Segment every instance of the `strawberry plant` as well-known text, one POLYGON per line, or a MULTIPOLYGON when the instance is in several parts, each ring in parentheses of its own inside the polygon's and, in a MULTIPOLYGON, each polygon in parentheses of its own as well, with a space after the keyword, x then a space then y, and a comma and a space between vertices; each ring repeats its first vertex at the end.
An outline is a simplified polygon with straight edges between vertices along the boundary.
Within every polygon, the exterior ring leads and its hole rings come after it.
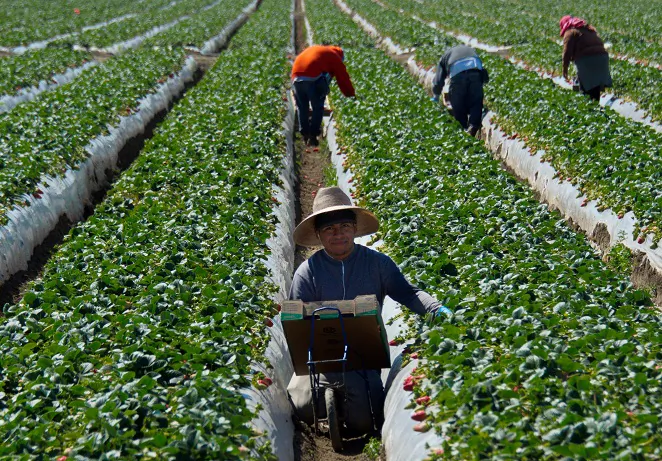
MULTIPOLYGON (((91 54, 66 48, 54 47, 50 47, 42 49, 29 51, 21 55, 4 57, 0 69, 0 95, 14 95, 22 89, 38 86, 41 80, 50 80, 53 75, 64 73, 67 69, 81 66, 92 59, 91 54)), ((0 110, 3 108, 0 102, 0 110)))
POLYGON ((92 29, 102 27, 113 20, 121 20, 126 16, 144 11, 155 10, 172 2, 168 0, 147 0, 140 2, 128 2, 124 0, 110 0, 102 2, 87 2, 83 5, 79 2, 70 0, 53 3, 42 0, 27 0, 19 4, 12 2, 3 2, 3 17, 0 23, 0 45, 7 47, 27 46, 35 42, 50 40, 62 35, 74 34, 86 29, 92 29))
POLYGON ((160 79, 180 70, 185 58, 181 50, 155 50, 146 48, 131 52, 85 71, 73 81, 20 106, 9 112, 0 115, 0 144, 2 151, 0 174, 0 224, 6 223, 8 210, 21 203, 21 194, 32 194, 45 174, 56 178, 88 157, 85 148, 94 138, 108 133, 109 128, 118 125, 121 117, 129 110, 137 108, 141 97, 156 90, 160 79))
MULTIPOLYGON (((128 19, 111 24, 105 27, 86 31, 73 37, 63 39, 68 42, 87 47, 106 48, 114 44, 126 41, 146 33, 153 29, 183 18, 191 17, 192 12, 198 12, 209 4, 219 3, 212 0, 186 0, 177 2, 171 2, 159 8, 147 9, 128 19)), ((217 19, 222 23, 228 15, 219 11, 215 12, 221 16, 217 19)))
MULTIPOLYGON (((647 226, 653 229, 661 228, 659 217, 662 212, 662 180, 657 161, 662 155, 662 135, 636 122, 628 121, 609 109, 595 110, 594 105, 583 97, 560 88, 548 80, 540 79, 536 73, 519 68, 504 60, 481 52, 482 58, 492 77, 485 93, 489 107, 498 115, 495 119, 498 125, 508 133, 521 137, 532 151, 545 150, 544 158, 564 177, 571 178, 574 185, 590 200, 597 200, 600 207, 634 212, 639 221, 634 233, 647 226)), ((404 48, 415 48, 417 60, 426 68, 433 67, 449 45, 450 38, 439 40, 429 27, 390 10, 384 9, 370 0, 349 0, 348 4, 378 28, 383 35, 390 37, 404 48)), ((653 230, 656 240, 662 239, 662 231, 653 230)))
MULTIPOLYGON (((532 68, 538 68, 557 75, 561 75, 561 58, 562 48, 559 43, 558 28, 558 19, 573 8, 566 8, 562 15, 540 17, 536 14, 522 14, 522 1, 514 5, 505 6, 500 3, 498 7, 489 2, 472 2, 471 8, 463 4, 448 2, 441 3, 428 0, 385 0, 384 4, 389 5, 398 10, 403 10, 403 14, 414 15, 427 21, 434 21, 446 31, 472 36, 484 43, 510 47, 509 54, 523 61, 532 68)), ((620 98, 633 101, 657 120, 662 119, 662 100, 659 96, 662 89, 661 69, 624 60, 612 59, 610 63, 614 87, 608 90, 620 98)))
MULTIPOLYGON (((0 358, 0 438, 0 457, 30 458, 36 453, 46 457, 133 459, 148 456, 160 459, 274 459, 269 446, 260 442, 250 424, 255 414, 248 410, 242 388, 252 384, 252 365, 259 359, 270 337, 262 321, 272 313, 274 287, 264 262, 269 252, 266 241, 275 232, 272 196, 285 153, 282 96, 287 74, 286 48, 290 40, 289 4, 268 1, 236 35, 218 63, 171 111, 139 157, 122 176, 89 220, 74 228, 18 305, 6 306, 0 324, 0 344, 4 352, 0 358)), ((258 379, 268 386, 270 378, 261 374, 258 379)))
MULTIPOLYGON (((476 140, 463 134, 445 112, 437 111, 407 72, 383 53, 366 47, 345 47, 346 61, 361 100, 334 99, 334 118, 338 126, 338 139, 349 154, 349 163, 359 185, 358 201, 376 212, 381 221, 380 235, 392 257, 397 260, 409 277, 455 311, 451 319, 420 327, 420 362, 416 372, 426 376, 424 394, 430 397, 425 408, 425 423, 416 430, 434 430, 444 437, 444 445, 430 454, 438 459, 566 459, 656 458, 662 455, 657 400, 661 350, 658 332, 662 319, 645 292, 633 289, 627 278, 608 269, 580 235, 571 230, 560 216, 538 203, 532 193, 508 174, 476 140)), ((360 41, 361 32, 347 16, 340 16, 330 2, 307 2, 306 9, 318 42, 360 41)))

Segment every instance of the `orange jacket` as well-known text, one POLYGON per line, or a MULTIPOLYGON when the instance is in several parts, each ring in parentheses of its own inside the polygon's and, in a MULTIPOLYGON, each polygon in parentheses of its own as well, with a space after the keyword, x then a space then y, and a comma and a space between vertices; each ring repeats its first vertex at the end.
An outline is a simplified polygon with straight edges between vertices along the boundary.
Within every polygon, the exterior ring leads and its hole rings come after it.
POLYGON ((291 75, 293 80, 297 77, 310 77, 314 78, 320 76, 324 73, 328 73, 337 79, 338 86, 343 94, 348 97, 355 97, 355 91, 343 61, 343 51, 340 47, 315 45, 307 48, 297 56, 294 62, 291 75))

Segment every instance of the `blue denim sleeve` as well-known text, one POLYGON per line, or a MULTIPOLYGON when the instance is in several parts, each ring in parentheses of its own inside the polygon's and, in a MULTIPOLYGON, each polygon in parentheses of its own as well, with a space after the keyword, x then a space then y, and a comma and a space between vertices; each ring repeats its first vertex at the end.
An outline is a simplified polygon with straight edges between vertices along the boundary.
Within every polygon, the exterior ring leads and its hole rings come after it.
POLYGON ((441 305, 437 300, 421 289, 414 286, 408 282, 393 260, 387 256, 383 255, 384 259, 381 266, 383 272, 382 277, 386 285, 386 294, 399 303, 405 306, 411 310, 421 315, 436 311, 441 305))

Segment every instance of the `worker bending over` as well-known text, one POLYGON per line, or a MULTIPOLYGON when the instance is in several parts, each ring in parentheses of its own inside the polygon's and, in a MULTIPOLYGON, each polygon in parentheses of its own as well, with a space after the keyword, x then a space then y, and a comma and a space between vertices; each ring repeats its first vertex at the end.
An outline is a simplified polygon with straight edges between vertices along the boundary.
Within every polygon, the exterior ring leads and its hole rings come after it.
POLYGON ((449 94, 450 102, 454 117, 472 137, 480 130, 482 123, 483 99, 483 84, 489 82, 489 77, 480 59, 473 48, 465 45, 460 45, 451 48, 443 55, 438 64, 433 84, 433 101, 438 102, 447 77, 450 77, 449 94))
POLYGON ((316 45, 307 48, 297 56, 294 62, 291 75, 293 84, 293 90, 297 108, 299 128, 305 143, 316 147, 319 143, 318 137, 321 133, 321 129, 325 99, 329 91, 329 84, 334 76, 337 80, 338 86, 343 94, 349 98, 356 95, 348 73, 344 64, 344 51, 338 46, 324 46, 316 45), (312 108, 312 116, 309 120, 309 107, 312 108))
POLYGON ((609 66, 609 57, 604 45, 595 28, 582 19, 567 15, 560 19, 560 34, 563 38, 563 53, 562 57, 563 67, 563 77, 568 81, 568 70, 570 62, 574 62, 576 67, 580 90, 594 100, 599 101, 601 92, 607 87, 612 87, 612 81, 609 66))

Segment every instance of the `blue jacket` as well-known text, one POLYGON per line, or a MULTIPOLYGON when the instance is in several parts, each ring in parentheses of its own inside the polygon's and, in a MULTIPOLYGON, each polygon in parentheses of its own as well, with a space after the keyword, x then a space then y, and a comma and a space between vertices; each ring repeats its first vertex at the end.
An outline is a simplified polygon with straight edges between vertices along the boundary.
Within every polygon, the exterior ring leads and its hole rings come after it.
POLYGON ((355 299, 355 296, 375 294, 381 307, 384 299, 387 295, 397 302, 422 315, 436 310, 441 304, 425 292, 409 283, 392 259, 385 255, 361 245, 355 244, 355 248, 347 259, 340 261, 331 258, 324 250, 320 250, 299 266, 295 273, 290 293, 290 299, 300 299, 305 302, 355 299))

